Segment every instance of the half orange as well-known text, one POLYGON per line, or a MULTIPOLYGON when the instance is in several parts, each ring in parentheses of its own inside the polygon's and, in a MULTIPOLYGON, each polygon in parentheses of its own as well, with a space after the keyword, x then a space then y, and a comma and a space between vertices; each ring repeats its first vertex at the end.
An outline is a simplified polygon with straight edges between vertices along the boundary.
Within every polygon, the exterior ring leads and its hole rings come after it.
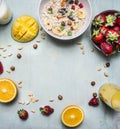
POLYGON ((11 80, 7 78, 1 78, 0 81, 0 102, 5 103, 12 102, 10 101, 14 100, 17 95, 17 88, 15 83, 11 80))
POLYGON ((66 107, 62 112, 61 119, 63 124, 68 127, 75 127, 82 123, 82 122, 84 118, 84 113, 82 109, 78 106, 74 105, 70 105, 66 107))

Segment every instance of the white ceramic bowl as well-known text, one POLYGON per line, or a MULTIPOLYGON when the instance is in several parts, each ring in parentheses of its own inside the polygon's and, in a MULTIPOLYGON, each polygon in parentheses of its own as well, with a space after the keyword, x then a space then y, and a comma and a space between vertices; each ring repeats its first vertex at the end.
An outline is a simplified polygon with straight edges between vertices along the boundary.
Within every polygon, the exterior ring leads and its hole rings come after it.
POLYGON ((78 1, 84 5, 84 8, 86 12, 86 17, 84 25, 83 24, 82 28, 79 29, 77 33, 72 35, 73 36, 68 36, 62 37, 64 36, 61 37, 54 34, 50 31, 47 30, 42 21, 42 11, 45 4, 51 0, 41 0, 39 1, 38 10, 38 15, 39 21, 41 25, 46 32, 53 37, 57 39, 64 40, 70 40, 76 38, 84 33, 87 29, 89 25, 90 25, 92 12, 91 7, 89 0, 80 0, 78 1))

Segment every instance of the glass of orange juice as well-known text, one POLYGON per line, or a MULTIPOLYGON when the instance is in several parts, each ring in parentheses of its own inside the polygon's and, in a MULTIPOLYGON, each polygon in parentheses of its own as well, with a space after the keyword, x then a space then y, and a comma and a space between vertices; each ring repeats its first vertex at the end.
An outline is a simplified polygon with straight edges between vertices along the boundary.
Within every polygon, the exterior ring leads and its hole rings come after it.
POLYGON ((111 83, 106 83, 102 85, 99 90, 99 94, 102 101, 110 107, 116 111, 119 111, 120 113, 120 87, 115 84, 111 83))

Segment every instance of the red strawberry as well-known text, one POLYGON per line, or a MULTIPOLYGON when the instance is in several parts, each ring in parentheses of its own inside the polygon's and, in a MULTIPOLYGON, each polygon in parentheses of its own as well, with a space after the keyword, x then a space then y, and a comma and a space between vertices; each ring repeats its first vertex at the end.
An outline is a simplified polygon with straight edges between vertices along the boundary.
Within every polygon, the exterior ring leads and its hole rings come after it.
POLYGON ((24 109, 20 109, 18 112, 19 117, 23 120, 26 120, 28 117, 28 112, 24 109))
POLYGON ((104 14, 100 14, 96 16, 95 17, 93 21, 93 26, 98 27, 100 27, 104 25, 106 21, 106 16, 104 14))
POLYGON ((54 109, 47 105, 43 107, 40 107, 40 110, 42 114, 48 116, 54 112, 54 109))
POLYGON ((108 32, 108 28, 104 26, 103 25, 100 29, 103 34, 104 36, 107 30, 108 32))
POLYGON ((117 17, 116 22, 120 27, 120 18, 118 18, 117 17))
POLYGON ((104 36, 103 36, 102 32, 99 31, 101 30, 93 30, 92 36, 92 40, 96 43, 98 44, 104 40, 104 36))
POLYGON ((120 36, 118 39, 118 42, 117 42, 120 47, 120 36))
POLYGON ((119 36, 119 32, 111 29, 111 30, 106 31, 106 37, 107 41, 113 42, 117 41, 119 36))
POLYGON ((113 54, 114 50, 114 49, 112 45, 107 43, 108 42, 102 42, 100 46, 103 53, 107 55, 113 54))
POLYGON ((120 13, 116 13, 118 14, 115 16, 117 16, 116 23, 116 24, 120 26, 120 13))
POLYGON ((4 73, 3 72, 3 66, 1 61, 0 63, 0 74, 4 73))
POLYGON ((118 26, 114 26, 113 29, 114 30, 116 31, 120 31, 120 27, 118 26))
POLYGON ((91 106, 98 106, 99 104, 99 99, 95 97, 93 97, 89 102, 88 104, 91 106))

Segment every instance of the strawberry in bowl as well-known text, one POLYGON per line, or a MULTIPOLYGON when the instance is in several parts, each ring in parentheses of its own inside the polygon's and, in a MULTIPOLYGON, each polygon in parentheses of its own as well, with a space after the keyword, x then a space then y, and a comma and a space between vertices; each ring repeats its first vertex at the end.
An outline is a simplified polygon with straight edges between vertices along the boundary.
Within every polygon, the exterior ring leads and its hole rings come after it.
POLYGON ((93 42, 95 47, 99 50, 105 55, 111 55, 119 52, 120 50, 120 12, 119 12, 115 10, 109 10, 102 12, 95 16, 92 22, 91 29, 91 38, 93 42))

